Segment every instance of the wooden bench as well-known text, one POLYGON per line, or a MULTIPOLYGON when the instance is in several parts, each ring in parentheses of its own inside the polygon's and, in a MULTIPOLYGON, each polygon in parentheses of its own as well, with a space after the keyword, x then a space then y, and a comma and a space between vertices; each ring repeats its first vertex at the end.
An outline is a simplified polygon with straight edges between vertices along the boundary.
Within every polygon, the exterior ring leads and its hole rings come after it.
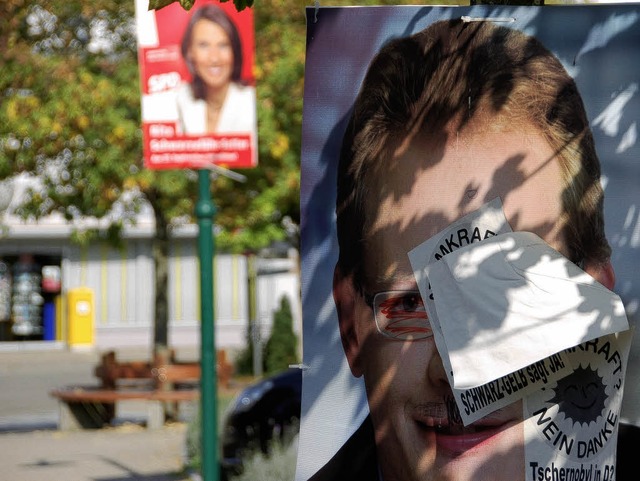
POLYGON ((100 428, 111 423, 115 414, 115 404, 120 401, 135 400, 145 401, 147 407, 146 426, 150 429, 157 429, 163 426, 167 418, 166 404, 187 401, 196 401, 199 397, 199 390, 195 389, 176 391, 142 390, 138 389, 126 390, 106 390, 90 386, 79 386, 60 389, 52 391, 51 395, 59 400, 59 429, 64 431, 100 428))
MULTIPOLYGON (((51 391, 50 395, 59 400, 59 430, 75 430, 85 428, 99 428, 111 423, 115 417, 116 403, 120 401, 135 400, 145 401, 147 408, 147 427, 153 430, 163 426, 167 419, 177 419, 179 403, 193 401, 199 399, 200 364, 191 362, 178 362, 171 351, 167 357, 155 356, 153 362, 136 361, 120 362, 116 360, 115 352, 111 351, 104 354, 99 365, 95 368, 94 373, 101 382, 99 386, 71 386, 51 391)), ((226 352, 221 350, 217 356, 217 370, 223 384, 228 385, 233 369, 226 359, 226 352)))
MULTIPOLYGON (((128 362, 117 362, 113 350, 103 355, 101 364, 96 367, 94 373, 101 381, 103 389, 115 389, 119 383, 125 383, 132 380, 135 382, 141 379, 153 380, 159 389, 166 384, 186 382, 199 382, 200 376, 200 363, 180 362, 176 360, 174 351, 170 351, 169 359, 161 359, 158 355, 152 363, 138 361, 128 362)), ((217 350, 216 355, 216 367, 218 384, 223 387, 229 387, 233 372, 233 366, 228 362, 225 350, 217 350)))

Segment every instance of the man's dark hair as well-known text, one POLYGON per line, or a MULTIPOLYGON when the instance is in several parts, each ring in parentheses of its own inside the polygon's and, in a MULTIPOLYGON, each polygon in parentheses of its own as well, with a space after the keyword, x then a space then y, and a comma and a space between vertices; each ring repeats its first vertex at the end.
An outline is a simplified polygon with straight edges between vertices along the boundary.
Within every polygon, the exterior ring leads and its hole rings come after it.
POLYGON ((371 253, 367 251, 367 232, 375 220, 376 204, 381 194, 370 190, 376 178, 383 179, 394 153, 409 135, 427 135, 435 140, 450 125, 460 129, 473 119, 506 122, 536 127, 552 148, 560 164, 565 188, 562 198, 564 235, 572 261, 607 262, 611 251, 604 234, 603 193, 600 183, 600 166, 584 106, 576 85, 557 58, 536 39, 519 31, 485 22, 465 23, 461 20, 438 21, 416 35, 391 41, 372 60, 355 103, 342 143, 338 171, 337 194, 337 229, 340 252, 338 262, 344 276, 353 274, 356 287, 363 288, 363 262, 371 253))

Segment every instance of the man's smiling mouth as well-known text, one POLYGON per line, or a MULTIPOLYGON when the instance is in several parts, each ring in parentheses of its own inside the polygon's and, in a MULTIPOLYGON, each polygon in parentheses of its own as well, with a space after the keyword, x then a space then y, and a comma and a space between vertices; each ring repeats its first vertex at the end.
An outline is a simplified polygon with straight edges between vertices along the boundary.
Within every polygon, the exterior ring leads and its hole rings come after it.
POLYGON ((460 421, 459 415, 452 411, 448 403, 442 402, 427 402, 415 407, 414 416, 414 422, 419 432, 436 443, 438 450, 446 453, 451 456, 459 456, 477 447, 481 444, 487 442, 494 436, 500 433, 512 425, 516 420, 506 419, 498 414, 488 416, 479 420, 468 426, 464 426, 460 421))

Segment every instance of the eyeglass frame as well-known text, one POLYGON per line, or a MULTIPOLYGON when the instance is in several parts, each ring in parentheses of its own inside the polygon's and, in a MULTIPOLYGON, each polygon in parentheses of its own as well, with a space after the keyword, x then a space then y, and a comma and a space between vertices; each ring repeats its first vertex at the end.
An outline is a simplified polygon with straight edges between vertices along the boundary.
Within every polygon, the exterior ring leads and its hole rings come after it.
POLYGON ((433 335, 425 306, 425 312, 427 323, 429 323, 429 328, 430 334, 405 338, 398 336, 394 336, 380 326, 375 305, 375 298, 380 295, 385 294, 402 293, 403 297, 408 294, 412 294, 418 296, 422 301, 424 306, 424 301, 418 289, 378 291, 372 294, 367 293, 364 289, 361 289, 361 295, 362 295, 366 305, 373 311, 374 320, 377 329, 379 333, 390 340, 409 341, 417 341, 431 338, 433 335))

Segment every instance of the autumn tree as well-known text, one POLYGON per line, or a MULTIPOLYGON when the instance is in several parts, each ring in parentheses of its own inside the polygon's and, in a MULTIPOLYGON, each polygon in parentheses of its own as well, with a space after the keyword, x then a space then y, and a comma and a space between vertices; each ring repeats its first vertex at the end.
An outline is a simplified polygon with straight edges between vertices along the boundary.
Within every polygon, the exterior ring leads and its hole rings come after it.
MULTIPOLYGON (((144 205, 152 209, 157 224, 153 250, 156 269, 154 347, 167 346, 167 261, 170 230, 178 223, 193 222, 196 189, 194 172, 186 170, 152 171, 143 168, 140 120, 140 100, 133 3, 114 0, 51 0, 47 2, 8 0, 0 4, 0 43, 3 71, 0 83, 0 181, 22 172, 32 173, 40 179, 41 187, 31 191, 18 211, 23 217, 35 219, 56 213, 80 227, 80 219, 91 217, 103 220, 103 229, 76 231, 75 240, 88 243, 106 235, 116 242, 124 226, 135 222, 137 213, 144 205)), ((258 49, 259 143, 260 167, 243 172, 249 179, 244 185, 222 178, 212 181, 212 195, 218 205, 216 221, 219 249, 232 252, 256 251, 279 240, 297 241, 299 179, 298 174, 299 133, 304 52, 302 45, 292 49, 272 45, 270 51, 291 59, 281 58, 261 68, 261 55, 258 49), (269 86, 271 72, 282 67, 276 86, 269 86), (276 90, 279 95, 267 99, 276 90)), ((256 14, 256 23, 276 21, 274 16, 256 14)), ((281 18, 279 28, 288 31, 287 18, 281 18)), ((275 26, 262 23, 263 32, 275 31, 275 26)), ((293 26, 296 33, 304 30, 304 23, 293 26)), ((283 39, 294 39, 290 32, 283 39)))

